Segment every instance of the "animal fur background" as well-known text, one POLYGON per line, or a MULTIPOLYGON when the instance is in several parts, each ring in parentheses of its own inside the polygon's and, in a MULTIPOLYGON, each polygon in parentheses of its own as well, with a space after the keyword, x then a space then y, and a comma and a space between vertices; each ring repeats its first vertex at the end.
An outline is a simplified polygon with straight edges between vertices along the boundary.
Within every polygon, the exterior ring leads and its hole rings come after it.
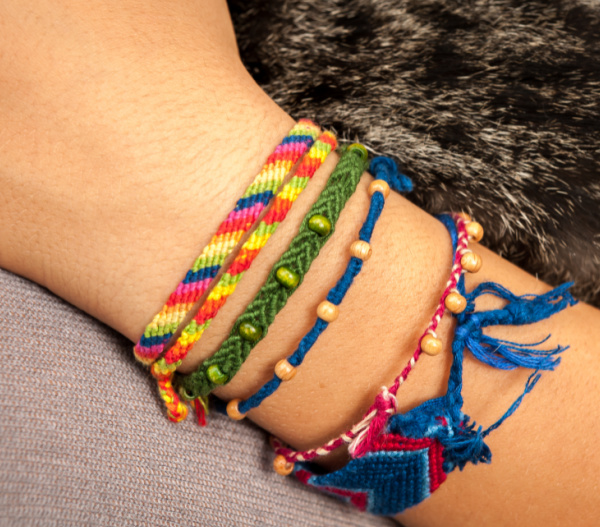
POLYGON ((411 200, 431 212, 468 209, 486 228, 485 243, 508 259, 549 282, 575 279, 577 296, 600 306, 600 13, 600 0, 477 1, 425 0, 231 0, 230 6, 243 60, 254 77, 275 100, 295 117, 311 117, 348 139, 359 139, 374 152, 391 155, 417 184, 411 200))

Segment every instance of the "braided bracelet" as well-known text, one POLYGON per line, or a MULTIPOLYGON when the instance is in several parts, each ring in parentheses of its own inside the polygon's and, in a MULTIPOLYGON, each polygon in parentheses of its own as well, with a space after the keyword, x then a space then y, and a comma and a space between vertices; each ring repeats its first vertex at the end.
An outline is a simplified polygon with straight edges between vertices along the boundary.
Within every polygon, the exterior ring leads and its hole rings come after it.
MULTIPOLYGON (((277 472, 283 475, 290 474, 293 470, 295 461, 308 461, 328 454, 345 444, 352 443, 350 449, 351 454, 361 452, 363 445, 380 432, 389 416, 394 414, 397 407, 396 394, 398 389, 405 381, 419 359, 422 352, 434 356, 442 351, 442 343, 435 332, 444 314, 449 296, 448 305, 457 311, 466 303, 456 289, 464 264, 467 271, 476 272, 481 268, 481 257, 467 250, 468 238, 464 218, 456 216, 452 219, 446 215, 439 218, 449 231, 453 248, 453 263, 450 275, 435 311, 414 352, 405 367, 390 388, 384 388, 377 396, 373 404, 367 411, 359 423, 336 438, 317 448, 297 452, 284 447, 278 440, 274 439, 277 455, 274 465, 277 472)), ((483 232, 478 223, 472 232, 482 236, 483 232)))
POLYGON ((287 300, 301 283, 311 264, 333 232, 338 218, 347 201, 356 189, 359 180, 367 165, 367 152, 362 145, 350 145, 343 153, 324 189, 300 225, 299 231, 288 248, 273 267, 264 285, 233 326, 229 336, 214 355, 202 363, 195 372, 185 376, 177 374, 175 380, 181 394, 185 399, 192 400, 209 394, 216 386, 225 384, 235 375, 253 348, 266 334, 277 313, 285 306, 287 300))
POLYGON ((350 249, 351 257, 343 274, 336 284, 328 293, 325 300, 317 307, 317 318, 312 328, 301 340, 294 353, 286 359, 282 359, 276 364, 273 378, 262 386, 257 392, 245 400, 235 399, 229 402, 227 406, 227 414, 234 419, 242 419, 249 410, 260 405, 262 401, 274 393, 283 381, 289 381, 295 376, 297 367, 302 363, 306 355, 331 322, 338 318, 338 308, 353 282, 354 278, 359 274, 365 261, 369 259, 372 253, 370 242, 374 228, 381 214, 387 197, 390 191, 390 185, 401 183, 402 187, 394 186, 394 190, 401 192, 409 192, 412 188, 412 183, 408 177, 397 173, 395 178, 390 177, 390 172, 379 168, 377 162, 372 163, 374 180, 370 185, 368 190, 371 200, 367 216, 360 230, 358 239, 351 244, 350 249))
POLYGON ((146 364, 152 363, 160 354, 190 310, 206 290, 212 280, 217 274, 225 259, 237 245, 243 235, 254 223, 286 176, 300 158, 313 143, 318 133, 318 126, 306 119, 300 119, 269 157, 263 168, 246 190, 205 248, 160 311, 145 328, 144 333, 134 348, 134 353, 137 359, 146 364))
POLYGON ((229 296, 232 294, 245 273, 289 211, 297 198, 331 151, 337 144, 335 136, 329 132, 324 132, 304 157, 296 173, 279 192, 273 201, 272 206, 249 238, 242 246, 235 259, 210 293, 194 317, 184 329, 173 347, 161 358, 152 364, 151 372, 158 382, 159 393, 167 405, 169 418, 175 422, 185 418, 187 412, 179 413, 170 409, 186 407, 180 402, 171 382, 173 374, 194 344, 199 340, 229 296))

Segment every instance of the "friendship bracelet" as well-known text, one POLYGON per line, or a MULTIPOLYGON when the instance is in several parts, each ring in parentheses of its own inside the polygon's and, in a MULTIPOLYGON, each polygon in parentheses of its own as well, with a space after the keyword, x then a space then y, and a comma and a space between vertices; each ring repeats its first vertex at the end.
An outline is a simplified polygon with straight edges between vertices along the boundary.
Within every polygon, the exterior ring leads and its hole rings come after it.
POLYGON ((253 348, 266 334, 277 313, 285 306, 287 300, 301 283, 310 266, 324 245, 333 233, 338 218, 349 197, 354 193, 360 178, 367 166, 367 152, 362 145, 352 145, 345 150, 321 194, 301 223, 298 233, 288 248, 273 267, 264 285, 233 326, 229 336, 214 355, 202 363, 194 373, 184 376, 176 373, 175 379, 181 395, 187 400, 191 400, 208 395, 215 387, 225 384, 235 375, 253 348))
POLYGON ((465 294, 463 276, 457 288, 467 301, 466 309, 456 316, 457 324, 452 345, 453 359, 445 395, 425 402, 404 414, 393 414, 383 429, 362 452, 353 454, 350 463, 338 470, 325 475, 320 469, 314 472, 308 463, 299 463, 294 468, 295 474, 303 483, 350 502, 361 509, 380 515, 395 515, 421 502, 433 493, 457 466, 461 471, 468 463, 491 463, 492 454, 484 439, 517 410, 524 398, 535 386, 541 377, 540 370, 552 371, 560 362, 558 355, 568 348, 561 346, 543 351, 535 348, 545 340, 532 344, 520 344, 493 338, 483 334, 482 329, 489 326, 530 324, 547 318, 576 303, 568 290, 572 284, 567 283, 541 295, 515 295, 498 284, 490 282, 480 284, 472 293, 465 294), (478 359, 501 369, 513 369, 520 366, 533 369, 522 393, 496 422, 484 430, 462 412, 462 366, 465 347, 469 349, 478 359), (507 302, 502 309, 475 312, 475 299, 486 294, 491 294, 507 302))
MULTIPOLYGON (((227 414, 234 419, 242 419, 249 410, 260 405, 262 401, 274 393, 282 382, 291 380, 296 374, 296 369, 303 361, 306 355, 329 324, 337 319, 339 313, 338 308, 353 282, 362 269, 363 263, 369 259, 372 253, 370 242, 374 228, 380 216, 390 189, 389 172, 384 170, 374 170, 372 174, 375 178, 368 188, 368 192, 371 198, 368 214, 360 230, 358 239, 351 244, 350 249, 351 257, 342 276, 326 296, 326 300, 320 303, 317 309, 317 318, 312 328, 302 339, 293 354, 286 359, 282 359, 276 364, 273 378, 262 386, 257 392, 245 400, 235 399, 227 403, 227 414)), ((412 188, 412 183, 408 177, 398 174, 398 180, 403 184, 402 188, 394 188, 400 192, 409 192, 412 188)), ((377 168, 377 164, 372 163, 371 167, 377 168)))
POLYGON ((200 255, 160 311, 145 328, 144 333, 134 348, 134 353, 137 359, 146 364, 152 363, 162 352, 164 348, 188 313, 206 290, 212 280, 217 274, 225 259, 236 246, 245 232, 247 232, 272 198, 275 192, 292 168, 313 143, 319 131, 318 126, 306 119, 301 119, 294 126, 286 137, 270 156, 261 171, 251 183, 200 255))
MULTIPOLYGON (((456 287, 464 265, 466 270, 477 272, 481 266, 481 257, 467 250, 468 236, 465 220, 457 215, 452 222, 448 217, 440 217, 443 224, 448 228, 453 244, 454 253, 451 273, 437 308, 419 342, 415 351, 405 367, 390 388, 385 387, 377 396, 374 403, 367 411, 360 422, 344 433, 320 447, 303 451, 295 451, 285 447, 275 438, 273 442, 277 456, 274 463, 275 470, 282 475, 290 474, 293 470, 295 461, 308 461, 320 456, 326 455, 343 445, 356 441, 351 447, 351 453, 361 451, 361 443, 366 443, 380 432, 390 415, 395 414, 397 407, 396 393, 414 367, 422 352, 431 355, 438 355, 442 349, 442 343, 435 332, 448 306, 458 311, 463 303, 458 297, 465 298, 457 292, 456 287)), ((479 239, 484 235, 480 224, 474 224, 470 231, 479 239)))
POLYGON ((335 136, 329 132, 324 132, 304 156, 296 173, 284 187, 279 191, 266 215, 242 247, 232 263, 205 300, 195 316, 183 330, 175 345, 161 358, 152 364, 151 373, 159 383, 159 394, 166 404, 169 418, 175 422, 185 418, 186 411, 178 412, 183 406, 172 386, 171 381, 173 373, 193 346, 201 337, 228 298, 234 291, 246 271, 277 228, 287 215, 293 204, 331 151, 337 144, 335 136))

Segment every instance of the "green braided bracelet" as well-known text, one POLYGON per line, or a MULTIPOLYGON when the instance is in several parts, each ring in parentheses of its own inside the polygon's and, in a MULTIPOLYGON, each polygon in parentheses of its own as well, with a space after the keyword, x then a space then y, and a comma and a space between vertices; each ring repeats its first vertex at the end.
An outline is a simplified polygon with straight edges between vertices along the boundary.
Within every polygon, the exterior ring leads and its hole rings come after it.
POLYGON ((321 194, 301 223, 298 233, 288 248, 273 267, 264 285, 233 326, 229 336, 214 355, 205 361, 192 373, 188 375, 176 374, 174 381, 183 398, 190 400, 207 395, 217 386, 227 384, 239 370, 253 348, 267 334, 268 328, 277 314, 285 305, 288 299, 302 282, 312 263, 334 231, 335 225, 343 208, 356 189, 361 176, 368 166, 366 149, 361 145, 351 145, 344 149, 341 158, 321 194))

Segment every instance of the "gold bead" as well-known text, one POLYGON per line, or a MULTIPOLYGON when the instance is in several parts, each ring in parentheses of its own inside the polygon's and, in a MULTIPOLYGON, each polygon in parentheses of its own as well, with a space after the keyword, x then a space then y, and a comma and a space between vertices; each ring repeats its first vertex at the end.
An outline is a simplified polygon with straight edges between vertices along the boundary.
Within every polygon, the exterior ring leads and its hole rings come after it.
POLYGON ((350 248, 350 252, 352 256, 360 259, 364 261, 368 260, 372 254, 372 250, 370 245, 368 242, 361 240, 357 240, 352 243, 350 248))
POLYGON ((456 215, 462 219, 467 222, 471 222, 472 220, 471 216, 467 213, 463 212, 459 213, 456 215))
POLYGON ((246 414, 243 414, 239 411, 238 406, 242 399, 234 399, 229 401, 226 407, 226 410, 229 417, 235 420, 240 420, 244 418, 246 414))
POLYGON ((426 334, 421 340, 421 350, 427 354, 433 356, 438 355, 442 350, 442 341, 430 334, 426 334))
POLYGON ((390 193, 390 188, 387 182, 383 180, 379 179, 374 179, 376 180, 372 181, 368 188, 368 192, 369 196, 373 196, 373 194, 377 191, 381 192, 386 199, 390 193))
POLYGON ((289 363, 286 359, 281 359, 276 365, 274 371, 277 376, 283 381, 288 381, 292 379, 296 374, 296 368, 289 363))
POLYGON ((452 292, 446 296, 445 303, 445 307, 451 312, 455 314, 461 313, 465 310, 467 303, 466 298, 457 292, 452 292))
POLYGON ((484 232, 483 228, 479 223, 475 222, 471 222, 466 225, 466 229, 467 233, 474 241, 479 242, 483 237, 484 232))
POLYGON ((329 323, 333 322, 338 318, 339 312, 339 307, 326 300, 319 304, 317 311, 317 316, 323 320, 329 323))
POLYGON ((294 469, 294 463, 288 462, 286 458, 282 455, 278 455, 275 459, 273 465, 276 472, 282 476, 286 476, 292 473, 294 469))
POLYGON ((466 252, 461 258, 461 264, 462 268, 469 272, 474 273, 478 272, 482 265, 482 261, 481 257, 477 254, 472 252, 466 252))

